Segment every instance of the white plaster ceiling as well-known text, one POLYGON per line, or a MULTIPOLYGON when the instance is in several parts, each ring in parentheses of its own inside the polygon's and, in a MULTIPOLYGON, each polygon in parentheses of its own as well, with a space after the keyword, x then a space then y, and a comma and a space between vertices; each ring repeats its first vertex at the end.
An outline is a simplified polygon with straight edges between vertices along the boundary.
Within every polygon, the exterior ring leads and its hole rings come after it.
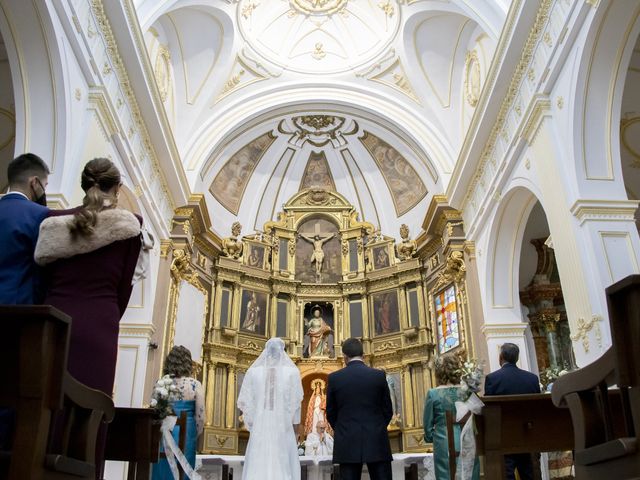
POLYGON ((229 209, 208 192, 207 196, 216 232, 223 235, 235 218, 252 229, 278 208, 260 207, 268 196, 271 206, 280 204, 294 193, 311 151, 311 144, 292 146, 276 125, 296 115, 334 115, 359 124, 357 138, 376 129, 375 137, 398 150, 413 170, 419 174, 429 193, 408 212, 394 208, 392 194, 360 140, 349 140, 347 149, 362 172, 362 180, 348 180, 340 147, 322 146, 323 150, 339 192, 347 196, 368 220, 394 235, 400 223, 408 223, 416 236, 430 196, 444 191, 493 56, 509 0, 138 0, 136 6, 156 78, 192 190, 207 193, 215 175, 236 152, 269 129, 277 137, 251 175, 237 209, 229 209), (271 188, 278 163, 288 149, 295 150, 294 159, 275 191, 271 188), (363 201, 365 183, 374 193, 369 201, 363 201))

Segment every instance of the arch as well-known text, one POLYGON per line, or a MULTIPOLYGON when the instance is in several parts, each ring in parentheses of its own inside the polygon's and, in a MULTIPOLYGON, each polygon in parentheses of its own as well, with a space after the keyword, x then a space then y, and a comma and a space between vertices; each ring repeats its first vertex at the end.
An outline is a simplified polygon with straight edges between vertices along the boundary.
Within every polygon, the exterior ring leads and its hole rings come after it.
POLYGON ((487 288, 487 306, 492 309, 514 309, 520 312, 520 305, 518 297, 519 285, 519 267, 523 236, 531 211, 537 202, 542 203, 540 196, 535 194, 529 185, 525 186, 522 182, 512 187, 504 196, 499 205, 491 227, 487 245, 492 246, 487 259, 486 282, 487 288))
POLYGON ((331 86, 316 87, 285 84, 266 90, 252 92, 221 108, 218 115, 212 117, 191 135, 192 140, 186 149, 185 156, 190 184, 194 188, 208 159, 216 157, 233 133, 249 129, 270 119, 301 109, 307 111, 336 112, 374 119, 378 123, 391 130, 415 150, 431 160, 439 178, 448 178, 454 166, 455 153, 452 146, 444 142, 436 127, 423 115, 399 105, 379 92, 371 92, 342 83, 331 86), (398 118, 404 119, 403 123, 399 125, 398 118))
POLYGON ((597 196, 601 198, 626 198, 622 175, 620 145, 620 125, 622 102, 626 73, 634 45, 640 31, 640 5, 636 2, 620 2, 610 1, 597 8, 583 34, 586 46, 580 53, 572 81, 572 127, 574 167, 580 196, 597 196))
POLYGON ((294 226, 296 232, 304 224, 315 219, 322 219, 326 220, 336 226, 339 232, 342 227, 339 221, 335 216, 328 212, 311 212, 301 216, 296 222, 294 226))
POLYGON ((55 32, 52 7, 44 4, 16 0, 0 4, 0 31, 4 39, 11 71, 15 102, 15 116, 16 120, 15 147, 16 153, 31 152, 38 154, 48 163, 52 171, 50 183, 55 191, 61 181, 69 137, 67 123, 71 110, 67 75, 64 69, 65 62, 63 49, 55 32))

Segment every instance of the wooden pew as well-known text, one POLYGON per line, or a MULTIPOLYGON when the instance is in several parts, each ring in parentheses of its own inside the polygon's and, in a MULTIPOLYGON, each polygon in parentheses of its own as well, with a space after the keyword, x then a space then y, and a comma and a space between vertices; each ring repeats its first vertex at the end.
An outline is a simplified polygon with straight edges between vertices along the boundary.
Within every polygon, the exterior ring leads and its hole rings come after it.
POLYGON ((7 478, 19 480, 28 479, 35 480, 51 478, 94 478, 95 464, 95 450, 90 447, 94 445, 100 421, 108 421, 113 404, 107 396, 75 381, 66 371, 71 318, 51 306, 0 306, 0 322, 3 327, 3 343, 0 349, 0 406, 10 408, 15 412, 16 420, 11 451, 5 452, 0 457, 9 464, 5 472, 7 478), (58 425, 63 440, 59 450, 51 451, 48 439, 50 435, 52 414, 63 409, 67 405, 75 413, 58 425))
POLYGON ((61 409, 63 404, 63 376, 65 371, 71 318, 50 306, 0 306, 0 322, 3 327, 3 340, 0 350, 0 372, 3 379, 0 383, 0 405, 14 410, 16 417, 16 427, 13 440, 12 451, 21 451, 20 455, 11 455, 9 471, 9 478, 41 478, 44 473, 44 459, 52 411, 61 409))
POLYGON ((485 456, 485 478, 495 480, 505 478, 504 455, 509 454, 573 450, 573 428, 569 412, 554 407, 550 394, 530 394, 526 395, 492 396, 481 398, 485 405, 480 416, 475 416, 477 431, 476 439, 478 455, 485 456))
POLYGON ((128 479, 149 479, 152 464, 157 462, 159 458, 160 432, 160 425, 154 418, 154 410, 149 408, 116 408, 114 420, 109 426, 106 449, 106 460, 129 461, 128 479))
POLYGON ((58 415, 58 420, 49 431, 49 441, 45 461, 46 470, 44 478, 48 480, 67 479, 77 479, 94 480, 96 476, 96 447, 101 427, 110 422, 113 418, 115 410, 112 399, 101 391, 92 389, 74 379, 69 373, 65 372, 63 382, 64 410, 58 415))
POLYGON ((632 275, 606 289, 613 345, 601 358, 584 368, 561 377, 554 382, 552 395, 555 406, 568 408, 572 417, 575 434, 575 461, 576 477, 582 480, 593 480, 605 478, 620 479, 640 478, 640 446, 637 441, 640 430, 640 355, 638 348, 640 341, 640 275, 632 275))

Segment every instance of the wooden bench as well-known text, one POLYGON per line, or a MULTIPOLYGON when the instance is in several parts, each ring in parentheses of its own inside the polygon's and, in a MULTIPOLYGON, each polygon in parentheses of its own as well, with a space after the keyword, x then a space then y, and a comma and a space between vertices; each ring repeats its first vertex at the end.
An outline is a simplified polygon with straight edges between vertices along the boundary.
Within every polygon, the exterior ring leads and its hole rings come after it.
POLYGON ((12 480, 74 478, 95 478, 95 441, 100 423, 112 417, 113 404, 110 398, 77 382, 66 371, 71 318, 51 306, 0 306, 0 322, 3 327, 4 341, 0 350, 0 406, 14 411, 16 420, 11 449, 0 456, 5 463, 5 476, 12 480), (56 425, 61 441, 58 449, 52 450, 49 440, 53 414, 64 409, 70 414, 56 425))
POLYGON ((122 408, 118 407, 115 411, 114 421, 109 426, 105 456, 107 460, 122 461, 128 461, 128 480, 149 479, 152 464, 157 462, 159 458, 160 432, 160 423, 154 419, 154 410, 149 408, 122 408))
POLYGON ((491 396, 482 398, 484 405, 481 415, 475 417, 477 430, 476 439, 478 455, 485 456, 485 478, 495 480, 505 478, 504 455, 509 454, 573 450, 573 428, 569 412, 555 407, 549 394, 529 394, 525 395, 491 396))
POLYGON ((638 348, 640 341, 640 275, 632 275, 606 289, 613 346, 600 358, 586 367, 558 378, 554 383, 552 391, 553 402, 556 406, 568 408, 571 414, 575 435, 575 460, 576 478, 587 480, 640 478, 640 446, 637 441, 640 430, 640 354, 638 348))

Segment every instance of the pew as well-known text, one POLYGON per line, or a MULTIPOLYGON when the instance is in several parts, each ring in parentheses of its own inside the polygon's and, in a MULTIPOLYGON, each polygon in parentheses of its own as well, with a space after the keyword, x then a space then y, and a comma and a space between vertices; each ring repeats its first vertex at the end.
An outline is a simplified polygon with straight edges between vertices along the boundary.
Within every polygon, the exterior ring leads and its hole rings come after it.
POLYGON ((555 406, 566 408, 570 412, 575 432, 575 464, 576 478, 587 480, 607 478, 625 479, 640 478, 640 447, 637 442, 640 429, 640 354, 637 347, 640 342, 640 275, 631 275, 606 289, 612 340, 612 347, 600 358, 586 367, 558 378, 553 385, 552 396, 555 406))
POLYGON ((122 408, 118 407, 115 411, 115 417, 108 430, 105 456, 107 460, 122 461, 129 461, 128 474, 128 480, 141 479, 148 479, 150 475, 151 465, 159 460, 160 430, 160 423, 155 420, 153 408, 122 408))
POLYGON ((113 418, 115 410, 112 399, 101 391, 92 389, 74 379, 69 373, 65 372, 63 382, 63 410, 58 417, 58 421, 49 430, 49 439, 45 461, 46 472, 44 478, 48 480, 67 479, 77 479, 94 480, 96 476, 96 447, 101 427, 110 422, 113 418))
POLYGON ((11 479, 60 479, 65 478, 84 479, 95 478, 95 444, 98 430, 102 422, 109 422, 113 415, 113 403, 109 397, 76 381, 66 371, 71 318, 51 306, 0 306, 0 317, 5 341, 0 349, 0 406, 11 409, 15 414, 15 426, 10 451, 3 452, 0 458, 4 463, 4 477, 11 479), (56 425, 56 435, 52 434, 52 415, 63 410, 67 412, 56 425))
POLYGON ((483 397, 484 406, 480 415, 475 416, 477 432, 476 436, 477 452, 485 457, 485 478, 496 480, 505 478, 504 455, 509 454, 572 450, 574 445, 572 420, 569 412, 563 409, 554 408, 550 394, 530 394, 526 395, 516 395, 483 397))
POLYGON ((13 479, 40 478, 44 475, 44 460, 52 411, 59 410, 63 407, 63 380, 66 364, 71 320, 68 316, 50 306, 0 306, 0 323, 2 324, 4 341, 0 350, 0 372, 3 379, 0 383, 0 405, 11 409, 15 412, 16 420, 11 452, 20 452, 20 455, 7 454, 5 458, 9 464, 8 477, 13 479))

